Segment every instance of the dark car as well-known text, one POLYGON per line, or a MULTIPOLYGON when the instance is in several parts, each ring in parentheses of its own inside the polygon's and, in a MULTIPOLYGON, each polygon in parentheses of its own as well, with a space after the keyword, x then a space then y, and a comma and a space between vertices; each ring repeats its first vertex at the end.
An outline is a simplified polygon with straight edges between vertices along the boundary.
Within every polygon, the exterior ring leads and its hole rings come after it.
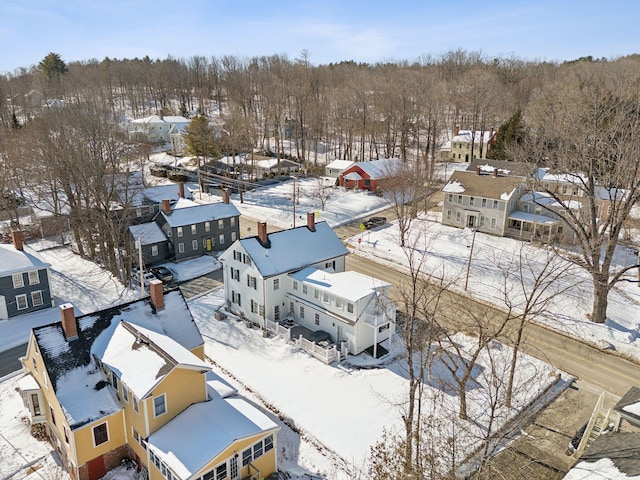
POLYGON ((381 226, 387 223, 387 219, 384 217, 372 217, 367 220, 368 221, 363 222, 365 229, 370 230, 377 227, 381 226))
POLYGON ((156 278, 160 280, 164 283, 171 283, 174 279, 172 272, 166 267, 159 266, 150 268, 150 272, 154 274, 156 278))

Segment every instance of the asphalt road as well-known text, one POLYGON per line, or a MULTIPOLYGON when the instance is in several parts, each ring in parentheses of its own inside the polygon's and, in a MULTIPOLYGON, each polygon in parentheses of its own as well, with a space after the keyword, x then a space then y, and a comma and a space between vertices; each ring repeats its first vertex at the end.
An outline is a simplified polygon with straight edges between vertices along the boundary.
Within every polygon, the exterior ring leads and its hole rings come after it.
POLYGON ((1 352, 0 353, 0 378, 5 376, 16 371, 21 370, 21 365, 18 359, 26 354, 27 345, 26 343, 17 347, 1 352))

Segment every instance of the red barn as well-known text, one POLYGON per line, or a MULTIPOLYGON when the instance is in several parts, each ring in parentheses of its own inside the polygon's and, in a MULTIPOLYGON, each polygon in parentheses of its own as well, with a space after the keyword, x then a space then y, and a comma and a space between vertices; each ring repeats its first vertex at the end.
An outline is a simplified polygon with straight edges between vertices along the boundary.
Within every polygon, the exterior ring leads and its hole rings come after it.
POLYGON ((401 167, 402 161, 397 158, 358 162, 342 172, 339 178, 340 185, 349 188, 376 191, 380 181, 393 176, 401 167))

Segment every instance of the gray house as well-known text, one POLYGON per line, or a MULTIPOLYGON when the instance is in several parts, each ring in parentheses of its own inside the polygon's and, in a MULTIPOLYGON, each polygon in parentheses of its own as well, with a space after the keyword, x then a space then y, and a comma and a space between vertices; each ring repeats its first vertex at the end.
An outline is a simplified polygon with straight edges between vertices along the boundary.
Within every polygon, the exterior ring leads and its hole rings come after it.
POLYGON ((169 201, 163 201, 163 208, 155 219, 155 223, 159 226, 168 242, 168 249, 170 257, 176 261, 180 261, 199 256, 216 251, 224 251, 235 241, 239 238, 239 212, 235 206, 229 203, 227 194, 224 202, 212 204, 199 205, 182 208, 171 209, 169 201))
POLYGON ((12 231, 13 245, 0 244, 0 320, 7 319, 19 315, 53 307, 53 296, 51 292, 49 277, 49 270, 50 264, 44 262, 32 253, 24 251, 21 231, 12 231))

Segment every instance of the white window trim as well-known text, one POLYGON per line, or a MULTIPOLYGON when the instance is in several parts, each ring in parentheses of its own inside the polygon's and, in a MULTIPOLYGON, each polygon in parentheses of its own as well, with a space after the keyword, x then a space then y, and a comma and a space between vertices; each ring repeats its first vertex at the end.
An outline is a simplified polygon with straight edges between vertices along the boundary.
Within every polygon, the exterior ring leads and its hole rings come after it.
POLYGON ((18 311, 27 309, 29 307, 28 302, 28 298, 26 294, 19 294, 21 295, 16 295, 16 307, 18 311), (20 298, 24 298, 25 307, 20 307, 18 299, 20 298))
POLYGON ((94 448, 107 443, 110 441, 110 437, 109 426, 108 422, 103 422, 101 423, 96 425, 92 427, 92 436, 91 434, 93 446, 94 448), (101 443, 98 445, 96 445, 95 433, 94 429, 104 424, 105 426, 106 424, 106 429, 107 439, 105 442, 101 443))
POLYGON ((166 395, 164 392, 163 394, 153 397, 153 405, 154 409, 153 410, 154 418, 156 418, 160 417, 168 412, 167 400, 166 395), (159 398, 162 397, 164 398, 163 404, 164 402, 164 412, 160 413, 161 414, 156 414, 156 404, 155 402, 156 398, 159 398))
POLYGON ((15 273, 17 274, 12 274, 13 289, 14 288, 20 288, 24 287, 24 279, 22 273, 15 273), (18 283, 15 279, 19 279, 18 283))
POLYGON ((35 285, 40 284, 39 272, 36 270, 31 270, 33 271, 29 271, 28 274, 29 285, 35 285), (32 281, 32 275, 36 276, 35 277, 35 281, 32 281))

